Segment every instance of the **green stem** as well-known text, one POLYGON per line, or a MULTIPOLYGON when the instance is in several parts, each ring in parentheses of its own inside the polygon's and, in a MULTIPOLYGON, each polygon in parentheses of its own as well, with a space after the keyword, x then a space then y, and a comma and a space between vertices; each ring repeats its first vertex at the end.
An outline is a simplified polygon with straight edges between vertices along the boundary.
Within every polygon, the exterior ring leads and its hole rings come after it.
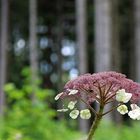
POLYGON ((98 128, 100 121, 101 121, 103 112, 104 106, 100 106, 100 109, 98 115, 96 115, 95 119, 90 129, 87 140, 92 140, 93 137, 97 128, 98 128))

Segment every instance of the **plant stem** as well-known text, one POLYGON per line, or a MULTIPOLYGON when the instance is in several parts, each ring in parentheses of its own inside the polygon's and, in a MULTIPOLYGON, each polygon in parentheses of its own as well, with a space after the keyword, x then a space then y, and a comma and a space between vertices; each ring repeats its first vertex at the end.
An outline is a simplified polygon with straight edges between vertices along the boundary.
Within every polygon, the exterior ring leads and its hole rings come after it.
POLYGON ((93 137, 97 128, 98 128, 100 121, 101 121, 103 112, 104 106, 100 105, 100 109, 99 110, 98 115, 96 115, 95 119, 90 129, 87 140, 92 140, 93 137))
POLYGON ((81 98, 81 101, 87 105, 92 112, 93 113, 94 113, 96 117, 97 113, 90 105, 91 104, 89 104, 81 98))
POLYGON ((112 108, 108 111, 102 114, 102 116, 106 115, 107 114, 115 109, 121 105, 123 104, 121 102, 120 104, 112 108))

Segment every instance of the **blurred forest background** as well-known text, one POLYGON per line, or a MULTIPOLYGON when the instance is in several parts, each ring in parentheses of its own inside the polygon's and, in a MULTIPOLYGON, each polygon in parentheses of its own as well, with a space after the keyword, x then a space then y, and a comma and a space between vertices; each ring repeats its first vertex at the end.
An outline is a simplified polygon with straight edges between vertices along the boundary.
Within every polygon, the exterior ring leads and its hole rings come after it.
MULTIPOLYGON (((140 0, 54 0, 0 0, 0 119, 0 140, 73 140, 77 140, 80 135, 80 132, 86 132, 89 128, 90 122, 81 120, 77 121, 68 120, 68 113, 66 116, 56 113, 56 109, 62 107, 62 104, 54 101, 55 95, 62 91, 64 85, 67 81, 76 77, 81 74, 112 70, 126 74, 130 78, 134 79, 135 81, 140 82, 140 0)), ((132 130, 129 130, 129 128, 123 129, 124 133, 120 135, 119 130, 113 126, 104 124, 105 132, 100 130, 100 134, 97 133, 99 139, 104 140, 101 136, 107 134, 113 137, 111 140, 123 140, 124 136, 128 140, 132 140, 137 139, 140 127, 138 126, 131 127, 136 132, 131 135, 132 130), (120 137, 114 137, 114 134, 120 137)), ((117 124, 121 124, 127 120, 127 116, 121 117, 115 112, 106 118, 113 121, 117 124)), ((83 109, 84 105, 78 105, 83 109)))

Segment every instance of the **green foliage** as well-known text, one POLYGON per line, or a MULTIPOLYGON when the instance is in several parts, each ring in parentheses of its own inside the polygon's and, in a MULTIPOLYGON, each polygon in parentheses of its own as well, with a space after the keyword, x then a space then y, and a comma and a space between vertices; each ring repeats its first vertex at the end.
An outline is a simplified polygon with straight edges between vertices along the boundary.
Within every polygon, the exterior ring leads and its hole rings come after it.
POLYGON ((61 140, 64 138, 67 140, 76 139, 78 135, 69 128, 62 122, 56 120, 56 111, 50 107, 52 106, 51 102, 55 99, 53 99, 54 95, 54 91, 49 89, 42 89, 38 87, 36 88, 36 92, 34 93, 35 99, 33 100, 32 92, 32 88, 29 84, 29 82, 25 82, 28 79, 26 78, 24 82, 25 83, 20 89, 16 87, 13 83, 10 83, 5 86, 5 90, 7 98, 7 104, 8 104, 5 112, 5 116, 2 120, 1 118, 0 133, 0 140, 61 140))
POLYGON ((96 140, 109 140, 107 139, 112 140, 135 140, 140 137, 140 132, 139 134, 140 127, 140 123, 138 122, 139 123, 134 123, 134 124, 130 126, 126 126, 120 125, 121 126, 116 126, 116 124, 113 124, 109 122, 102 122, 100 125, 100 126, 95 135, 96 140))

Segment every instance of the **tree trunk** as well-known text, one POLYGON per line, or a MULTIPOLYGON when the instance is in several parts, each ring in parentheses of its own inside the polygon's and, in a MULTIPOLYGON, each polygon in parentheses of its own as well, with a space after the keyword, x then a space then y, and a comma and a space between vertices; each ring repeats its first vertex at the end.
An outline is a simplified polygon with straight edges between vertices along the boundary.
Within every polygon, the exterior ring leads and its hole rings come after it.
POLYGON ((58 58, 59 62, 58 60, 57 68, 58 80, 57 87, 59 91, 62 90, 63 83, 61 82, 63 82, 62 79, 62 71, 63 73, 62 67, 63 57, 61 52, 62 48, 63 34, 63 12, 62 7, 63 9, 63 3, 62 5, 63 1, 61 0, 57 0, 56 6, 57 10, 57 21, 56 30, 56 34, 55 38, 56 36, 55 40, 56 38, 55 42, 56 40, 55 44, 56 42, 56 47, 58 58), (61 2, 61 6, 60 4, 61 2))
POLYGON ((111 66, 111 27, 111 15, 110 0, 95 0, 95 71, 97 72, 102 71, 106 71, 110 70, 111 66))
MULTIPOLYGON (((120 27, 119 16, 118 7, 119 1, 113 0, 111 2, 111 16, 112 22, 111 27, 110 27, 112 31, 111 40, 111 56, 112 54, 111 58, 112 62, 111 60, 112 70, 119 72, 121 72, 121 58, 120 45, 119 32, 120 28, 118 27, 120 27)), ((112 113, 113 118, 114 122, 118 123, 116 124, 121 124, 122 120, 122 115, 120 115, 115 109, 112 113)), ((113 103, 113 106, 116 106, 117 104, 117 102, 113 103)))
POLYGON ((0 37, 1 35, 0 50, 0 116, 3 116, 4 112, 5 94, 4 96, 4 86, 6 82, 6 64, 7 60, 6 59, 8 44, 8 9, 9 1, 7 0, 1 0, 1 33, 0 37))
MULTIPOLYGON (((111 4, 110 0, 96 0, 94 1, 95 7, 95 20, 94 18, 95 24, 95 57, 95 72, 107 71, 111 69, 111 36, 111 31, 112 33, 111 26, 112 23, 111 18, 111 4)), ((111 107, 110 106, 111 105, 106 106, 105 110, 107 110, 111 107)), ((106 119, 110 119, 111 116, 109 115, 107 115, 106 119)))
POLYGON ((36 91, 36 87, 38 86, 38 57, 37 42, 37 0, 30 0, 29 7, 29 44, 30 60, 31 76, 31 81, 33 92, 32 98, 33 100, 35 99, 35 95, 34 95, 36 91))
POLYGON ((111 52, 112 52, 111 55, 112 60, 111 62, 111 66, 113 70, 120 72, 121 70, 121 58, 120 47, 119 32, 119 28, 120 30, 119 25, 120 25, 118 11, 118 4, 119 2, 115 0, 112 0, 111 3, 111 17, 112 23, 110 28, 111 28, 111 52))
MULTIPOLYGON (((63 34, 63 1, 61 0, 57 0, 56 3, 57 19, 56 31, 55 42, 56 46, 55 46, 56 48, 58 57, 57 70, 58 79, 57 84, 57 90, 60 91, 61 91, 63 86, 63 82, 62 78, 63 72, 62 65, 63 61, 63 57, 61 52, 62 48, 63 34), (61 2, 61 6, 60 4, 61 2)), ((58 101, 57 108, 62 108, 63 104, 61 101, 58 101)), ((61 114, 58 116, 60 120, 61 119, 65 117, 63 116, 65 115, 61 114)))
MULTIPOLYGON (((86 48, 87 43, 87 39, 86 24, 86 2, 88 1, 84 0, 76 0, 76 27, 77 31, 76 29, 77 43, 78 50, 79 62, 78 60, 79 64, 79 70, 80 74, 88 73, 87 72, 87 55, 86 51, 87 52, 86 48)), ((79 122, 79 126, 81 131, 83 132, 87 132, 88 130, 89 125, 88 121, 82 120, 80 118, 79 122)), ((80 109, 84 109, 88 107, 82 103, 79 103, 80 109)))
POLYGON ((136 69, 136 81, 139 82, 140 82, 140 0, 134 0, 134 18, 135 16, 134 24, 135 22, 134 29, 135 37, 134 41, 135 45, 135 61, 136 65, 135 63, 136 69))

